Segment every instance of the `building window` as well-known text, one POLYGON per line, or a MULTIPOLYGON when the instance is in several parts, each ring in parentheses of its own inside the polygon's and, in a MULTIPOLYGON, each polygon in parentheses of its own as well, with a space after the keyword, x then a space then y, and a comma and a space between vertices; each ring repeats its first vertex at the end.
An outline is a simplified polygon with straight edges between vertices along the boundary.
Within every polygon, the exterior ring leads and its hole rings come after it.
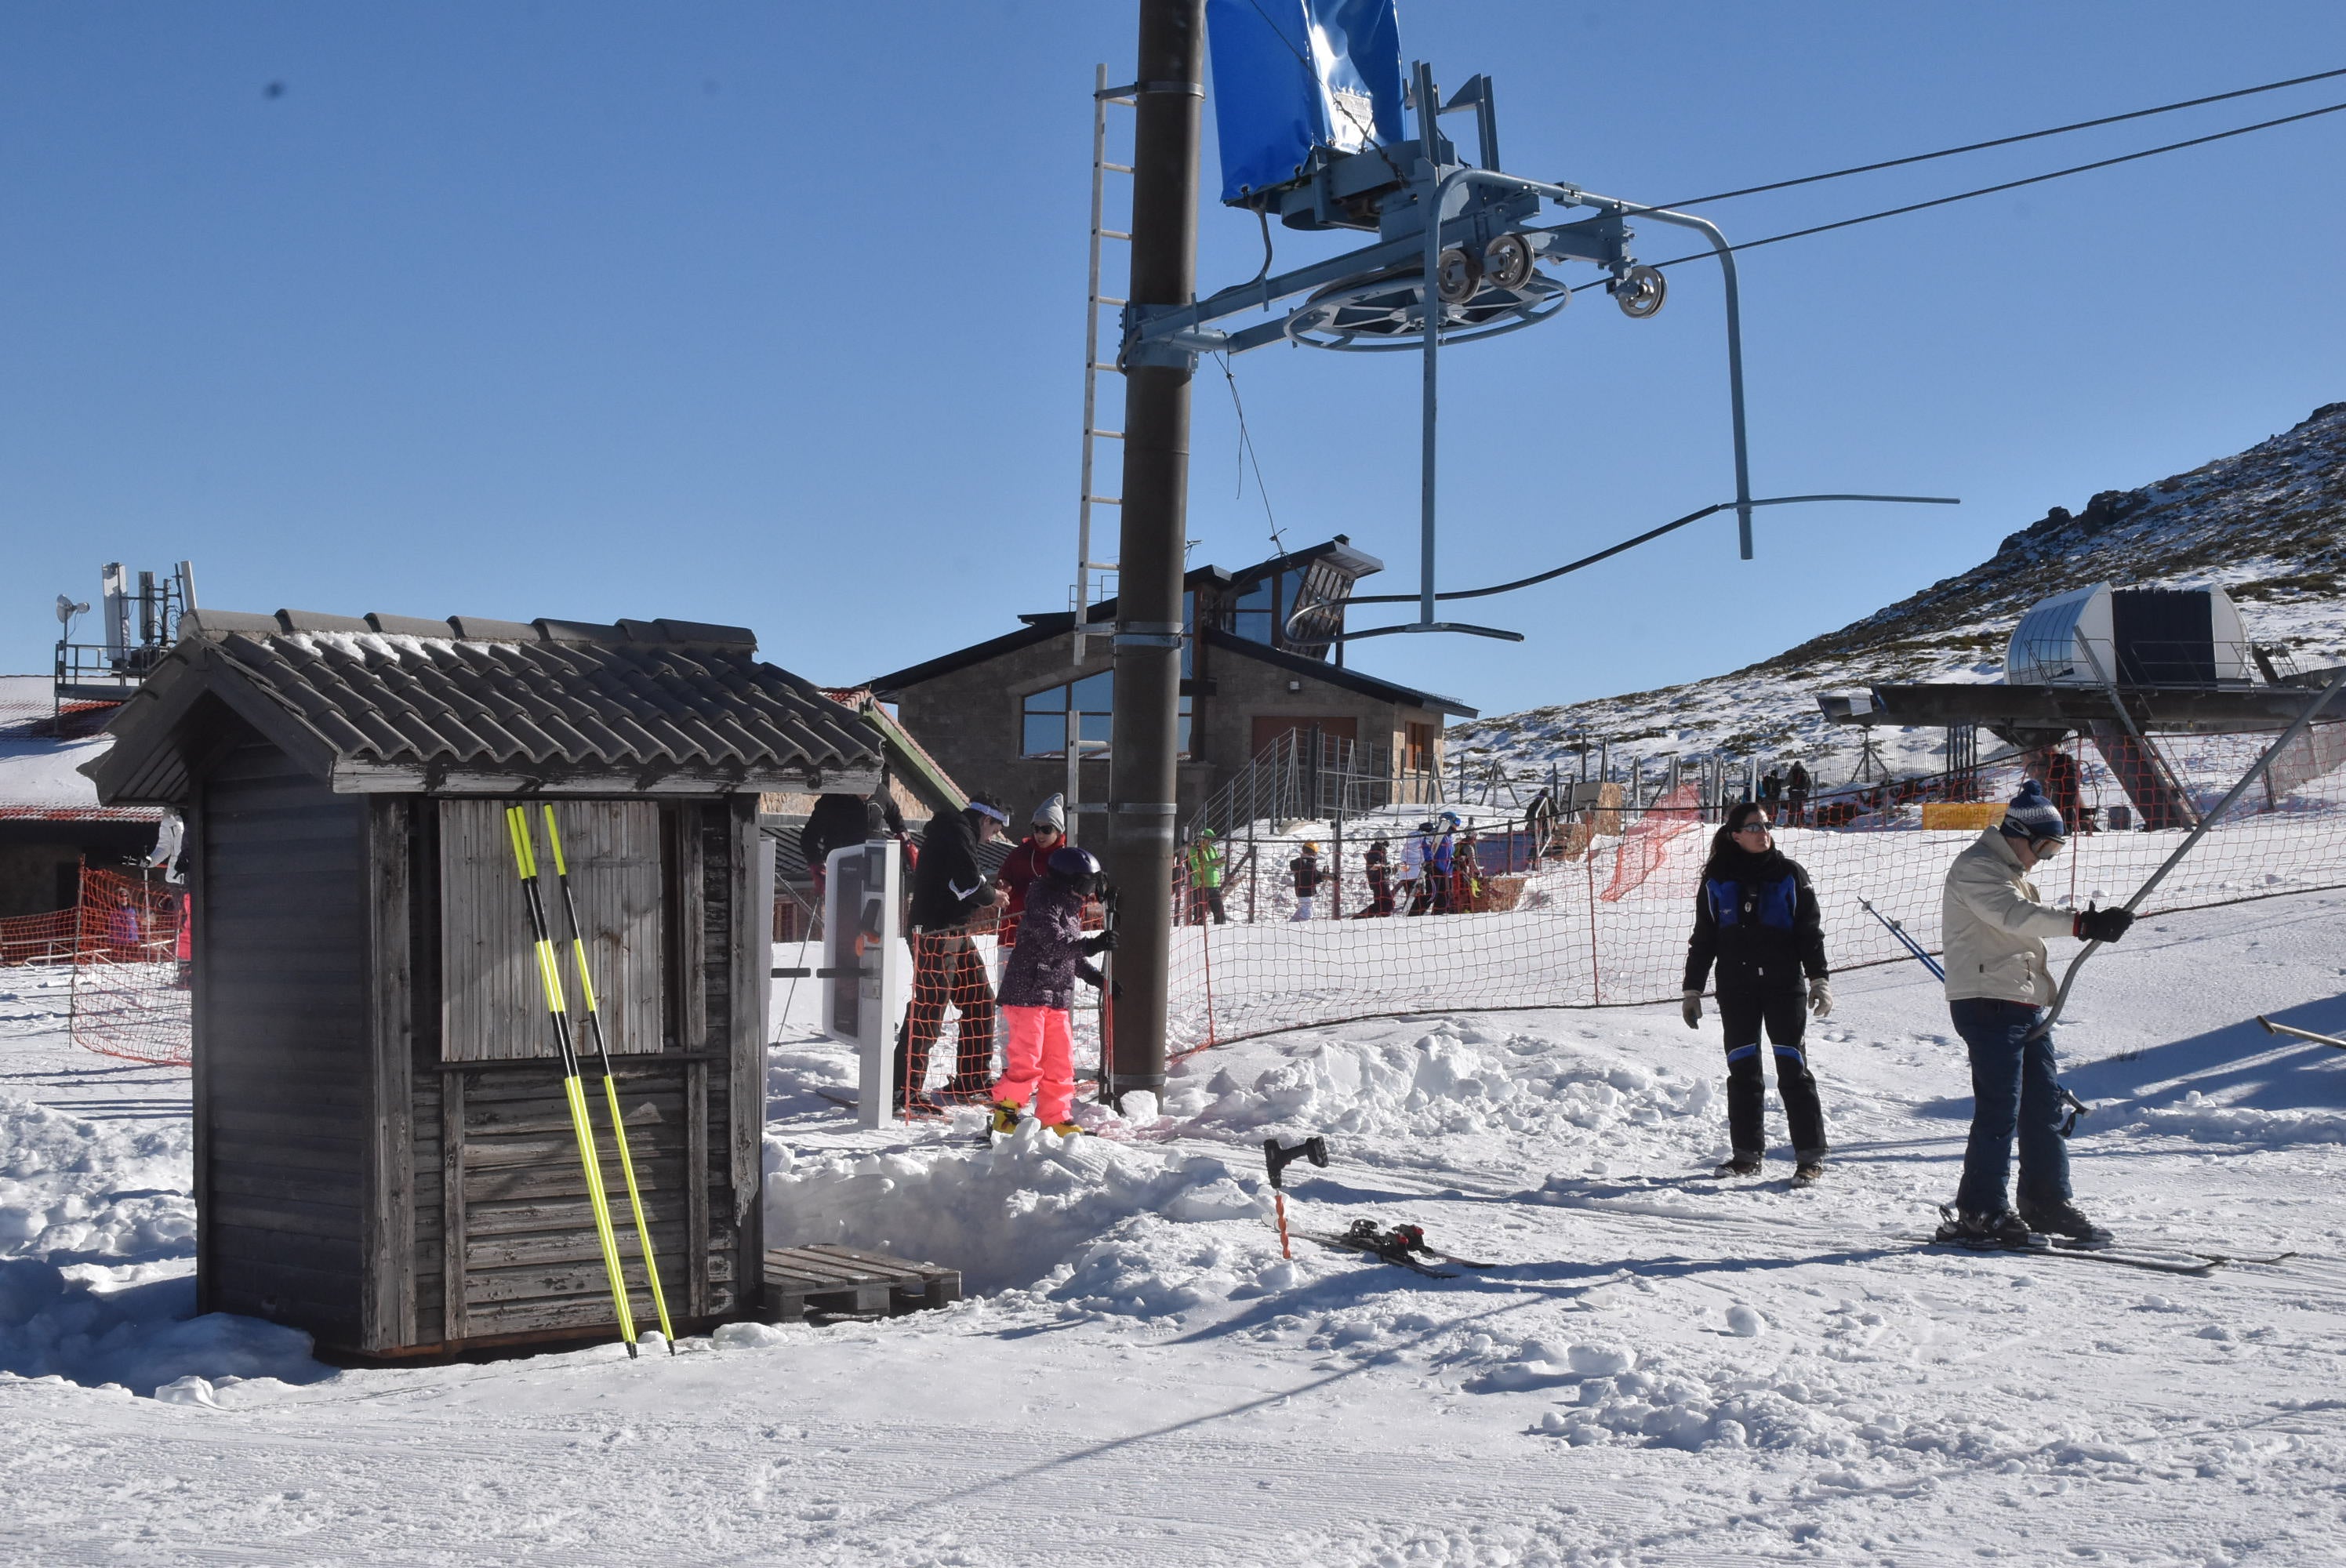
MULTIPOLYGON (((1030 757, 1065 757, 1070 706, 1077 716, 1079 746, 1085 757, 1106 756, 1111 738, 1113 708, 1113 671, 1103 671, 1079 680, 1029 694, 1024 700, 1022 713, 1022 756, 1030 757)), ((1187 758, 1190 751, 1191 698, 1185 695, 1178 699, 1178 743, 1180 755, 1187 758)))
POLYGON ((1433 724, 1411 722, 1406 725, 1405 770, 1412 773, 1427 773, 1435 764, 1435 728, 1433 724))

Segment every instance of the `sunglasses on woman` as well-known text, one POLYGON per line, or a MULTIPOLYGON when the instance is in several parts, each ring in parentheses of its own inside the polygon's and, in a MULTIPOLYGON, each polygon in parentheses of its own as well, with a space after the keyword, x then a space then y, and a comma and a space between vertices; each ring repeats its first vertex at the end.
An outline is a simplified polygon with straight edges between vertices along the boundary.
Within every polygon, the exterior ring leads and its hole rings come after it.
POLYGON ((1771 832, 1771 824, 1764 820, 1754 820, 1747 822, 1736 830, 1737 835, 1756 833, 1763 835, 1771 832))

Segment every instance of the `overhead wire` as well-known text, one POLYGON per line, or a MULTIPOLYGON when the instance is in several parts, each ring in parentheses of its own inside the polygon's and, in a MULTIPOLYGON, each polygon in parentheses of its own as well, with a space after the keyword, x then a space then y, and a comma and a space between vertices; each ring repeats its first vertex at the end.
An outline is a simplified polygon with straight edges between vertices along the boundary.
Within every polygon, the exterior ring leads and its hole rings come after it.
POLYGON ((1873 162, 1830 171, 1659 204, 1655 209, 1673 209, 1793 188, 1851 176, 1902 167, 2125 122, 2346 76, 2346 66, 2260 85, 1924 153, 1873 162))
MULTIPOLYGON (((1856 217, 1812 226, 1727 246, 1729 251, 1739 252, 1974 199, 2162 155, 2346 110, 2346 101, 2310 110, 2008 181, 2004 181, 1951 195, 1891 208, 1856 217)), ((1714 249, 1650 264, 1658 270, 1719 255, 1714 249)), ((1573 287, 1575 293, 1610 283, 1608 278, 1573 287)))

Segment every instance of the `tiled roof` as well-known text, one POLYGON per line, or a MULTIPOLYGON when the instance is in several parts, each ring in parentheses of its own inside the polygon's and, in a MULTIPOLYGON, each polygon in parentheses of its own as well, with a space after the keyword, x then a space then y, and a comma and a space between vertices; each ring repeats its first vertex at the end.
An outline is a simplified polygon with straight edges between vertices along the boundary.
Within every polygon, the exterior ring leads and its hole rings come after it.
MULTIPOLYGON (((487 623, 464 616, 440 623, 387 616, 332 617, 288 611, 270 617, 205 612, 186 616, 180 644, 113 726, 119 753, 163 747, 197 696, 211 689, 286 749, 340 773, 372 768, 528 778, 683 773, 700 778, 752 779, 874 770, 880 759, 872 730, 808 682, 756 658, 754 637, 744 629, 672 621, 487 623)), ((144 799, 161 780, 133 788, 139 763, 126 755, 92 767, 99 784, 144 799)))

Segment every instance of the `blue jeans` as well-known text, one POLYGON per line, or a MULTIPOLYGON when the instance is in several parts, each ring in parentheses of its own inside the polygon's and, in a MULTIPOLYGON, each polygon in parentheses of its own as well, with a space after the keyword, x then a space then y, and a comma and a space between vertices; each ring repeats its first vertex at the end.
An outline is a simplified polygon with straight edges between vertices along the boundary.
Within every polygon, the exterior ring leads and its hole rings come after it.
POLYGON ((1951 1020, 1968 1048, 1975 1105, 1955 1207, 1965 1213, 1993 1213, 2005 1208, 2015 1133, 2019 1150, 2019 1196, 2024 1205, 2051 1207, 2071 1196, 2066 1145, 2058 1130, 2065 1116, 2050 1035, 2027 1038, 2043 1012, 2032 1004, 1989 999, 1964 999, 1950 1002, 1951 1020))

